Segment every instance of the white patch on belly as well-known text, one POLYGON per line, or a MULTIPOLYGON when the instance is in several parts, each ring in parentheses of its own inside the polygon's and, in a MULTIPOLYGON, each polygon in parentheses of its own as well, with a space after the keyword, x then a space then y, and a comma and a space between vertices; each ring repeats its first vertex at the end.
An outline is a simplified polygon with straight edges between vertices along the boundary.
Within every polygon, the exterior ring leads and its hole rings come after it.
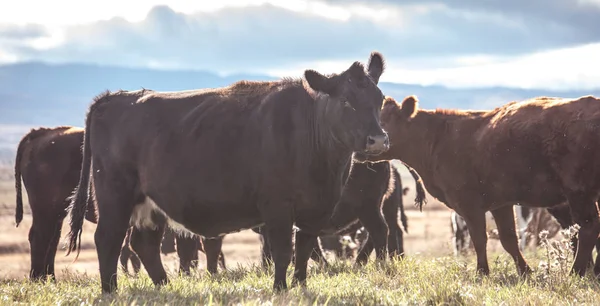
POLYGON ((138 229, 157 229, 157 224, 154 223, 152 219, 152 213, 155 212, 161 214, 166 217, 167 221, 167 225, 179 236, 190 237, 199 236, 189 230, 181 224, 173 220, 150 198, 146 197, 144 201, 134 207, 130 221, 130 225, 138 229))

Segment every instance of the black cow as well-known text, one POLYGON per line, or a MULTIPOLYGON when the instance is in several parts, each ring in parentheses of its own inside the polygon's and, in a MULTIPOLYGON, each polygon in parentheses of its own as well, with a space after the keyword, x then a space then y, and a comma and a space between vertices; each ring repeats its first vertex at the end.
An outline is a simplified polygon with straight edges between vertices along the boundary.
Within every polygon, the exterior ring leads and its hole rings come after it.
POLYGON ((71 205, 71 226, 69 252, 77 249, 87 202, 90 179, 92 174, 99 215, 99 221, 95 236, 103 292, 113 292, 117 286, 116 272, 118 251, 130 222, 135 225, 130 242, 156 286, 169 282, 163 267, 156 265, 148 269, 148 263, 160 261, 160 239, 167 221, 174 227, 208 237, 214 237, 265 224, 269 231, 275 265, 274 290, 287 289, 286 272, 292 253, 292 230, 294 223, 304 231, 296 236, 296 269, 293 283, 305 283, 308 258, 318 235, 328 223, 331 213, 340 196, 351 166, 353 151, 379 155, 390 147, 387 136, 379 125, 379 113, 384 97, 377 84, 384 69, 383 55, 373 52, 367 69, 357 61, 342 73, 325 76, 313 70, 306 70, 303 78, 264 82, 241 81, 223 88, 170 92, 121 91, 104 93, 95 98, 87 114, 80 181, 71 205))

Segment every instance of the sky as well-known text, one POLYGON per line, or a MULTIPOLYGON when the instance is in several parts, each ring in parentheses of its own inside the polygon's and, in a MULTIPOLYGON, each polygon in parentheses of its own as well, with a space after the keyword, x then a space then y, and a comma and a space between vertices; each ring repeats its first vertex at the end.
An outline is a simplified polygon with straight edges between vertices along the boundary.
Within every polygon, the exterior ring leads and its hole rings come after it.
POLYGON ((0 64, 29 61, 56 63, 72 62, 163 69, 190 69, 207 70, 223 75, 235 73, 256 73, 274 76, 300 76, 304 69, 315 69, 323 73, 339 72, 355 61, 366 62, 371 51, 380 51, 386 59, 387 69, 380 81, 453 87, 505 86, 512 87, 562 90, 577 89, 590 90, 600 88, 600 0, 342 0, 227 0, 211 1, 155 0, 140 1, 110 0, 71 1, 67 0, 41 1, 2 1, 0 5, 0 64))

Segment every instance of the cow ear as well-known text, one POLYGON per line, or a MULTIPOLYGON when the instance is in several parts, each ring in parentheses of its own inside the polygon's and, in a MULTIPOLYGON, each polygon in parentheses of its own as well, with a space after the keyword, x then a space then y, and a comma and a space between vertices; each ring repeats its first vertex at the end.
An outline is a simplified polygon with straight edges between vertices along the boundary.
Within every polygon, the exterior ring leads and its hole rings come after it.
POLYGON ((335 85, 334 80, 328 77, 323 75, 316 71, 311 69, 309 69, 304 71, 304 77, 308 85, 312 90, 330 95, 334 94, 335 85))
POLYGON ((378 84, 380 76, 381 76, 385 69, 385 62, 383 56, 378 52, 375 51, 371 53, 368 65, 368 72, 370 76, 376 84, 378 84))
POLYGON ((393 98, 389 96, 386 96, 384 99, 382 106, 382 109, 391 109, 395 112, 397 112, 401 110, 401 105, 399 105, 397 101, 393 98))
POLYGON ((411 118, 415 116, 418 110, 418 100, 416 96, 415 95, 406 96, 402 103, 401 109, 403 114, 408 118, 411 118))

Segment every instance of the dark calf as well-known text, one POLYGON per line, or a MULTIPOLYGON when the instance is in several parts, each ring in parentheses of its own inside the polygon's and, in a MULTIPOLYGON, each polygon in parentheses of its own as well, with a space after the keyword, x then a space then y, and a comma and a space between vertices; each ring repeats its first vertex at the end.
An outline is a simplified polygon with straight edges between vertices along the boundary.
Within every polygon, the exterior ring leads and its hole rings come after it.
POLYGON ((161 253, 168 254, 177 251, 180 262, 180 267, 179 271, 189 275, 191 269, 197 268, 198 255, 198 251, 204 252, 207 257, 207 270, 212 273, 216 273, 216 267, 213 271, 213 264, 209 264, 208 258, 217 257, 218 259, 214 264, 214 268, 218 264, 224 269, 226 269, 224 254, 222 253, 220 245, 222 244, 223 237, 219 237, 207 242, 207 238, 203 237, 184 235, 177 235, 172 229, 167 228, 164 234, 163 241, 161 245, 161 253), (177 250, 175 247, 175 241, 177 241, 177 250), (214 255, 216 251, 216 256, 214 255))
MULTIPOLYGON (((327 265, 323 255, 322 249, 330 249, 335 251, 338 257, 346 257, 350 248, 344 246, 341 240, 345 236, 350 236, 350 243, 356 243, 357 230, 364 227, 368 233, 364 241, 359 242, 360 250, 357 257, 357 263, 365 263, 373 250, 378 243, 382 244, 379 255, 384 253, 387 245, 391 256, 398 257, 404 254, 402 230, 398 224, 398 211, 405 231, 408 227, 403 205, 403 195, 407 193, 408 188, 402 188, 401 178, 395 166, 389 162, 380 162, 382 163, 355 164, 343 192, 342 199, 335 209, 330 222, 335 225, 325 230, 330 233, 323 233, 319 238, 319 244, 315 245, 311 255, 311 259, 327 265)), ((422 203, 425 199, 424 189, 416 172, 409 168, 417 186, 417 203, 422 203)), ((268 237, 259 229, 254 230, 261 235, 263 243, 263 263, 267 263, 269 254, 268 248, 268 237)))
MULTIPOLYGON (((179 235, 169 228, 165 228, 164 234, 161 245, 160 252, 165 255, 170 253, 177 252, 179 259, 179 272, 189 276, 192 269, 197 268, 198 262, 198 251, 205 253, 207 258, 207 270, 211 273, 217 273, 217 265, 219 265, 224 269, 226 269, 224 256, 221 250, 222 241, 223 237, 219 237, 214 239, 200 238, 196 236, 190 236, 186 234, 179 235)), ((127 232, 125 239, 125 244, 122 249, 120 257, 121 265, 124 271, 127 271, 127 261, 131 260, 134 271, 136 275, 140 268, 140 261, 136 253, 131 250, 130 246, 132 227, 127 232)), ((145 251, 143 248, 138 251, 145 251)))

